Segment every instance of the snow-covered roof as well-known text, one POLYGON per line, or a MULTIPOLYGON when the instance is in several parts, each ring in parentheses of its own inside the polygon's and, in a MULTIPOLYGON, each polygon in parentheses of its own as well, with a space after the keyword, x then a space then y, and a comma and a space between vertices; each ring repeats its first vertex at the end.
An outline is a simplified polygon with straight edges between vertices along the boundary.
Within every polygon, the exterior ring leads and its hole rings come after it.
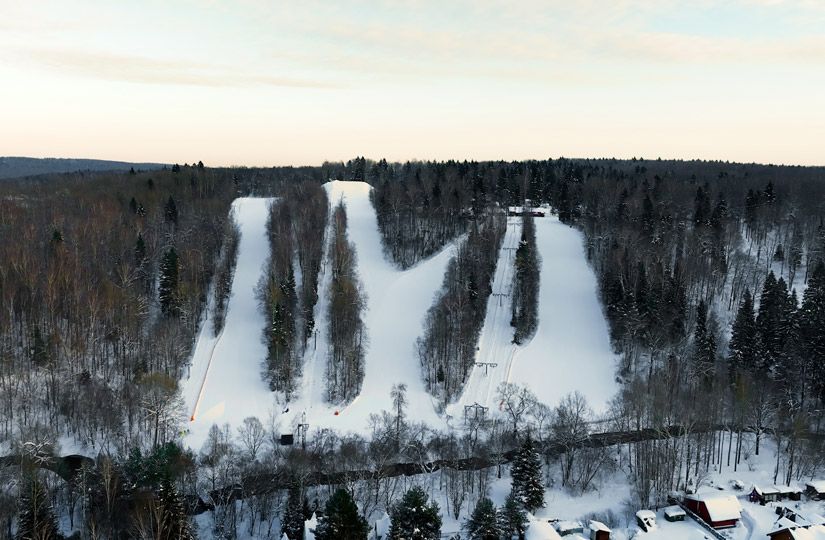
POLYGON ((825 480, 813 480, 806 483, 806 486, 812 488, 819 493, 825 493, 825 480))
POLYGON ((555 527, 558 532, 563 535, 566 532, 581 532, 584 528, 583 524, 579 521, 573 521, 565 520, 556 522, 555 527))
POLYGON ((655 521, 656 516, 654 512, 649 510, 640 510, 636 513, 636 517, 643 520, 650 519, 654 519, 655 521))
POLYGON ((589 529, 592 531, 597 531, 610 532, 611 530, 603 523, 592 519, 589 523, 589 529))
POLYGON ((685 498, 703 502, 707 509, 710 520, 714 522, 732 520, 737 520, 741 518, 741 506, 737 498, 731 495, 722 495, 714 493, 705 493, 686 496, 685 498))
POLYGON ((782 531, 787 530, 793 540, 825 540, 825 525, 816 525, 803 527, 785 518, 781 518, 775 525, 775 529, 767 535, 771 536, 782 531))
POLYGON ((525 536, 525 540, 562 540, 562 538, 548 522, 536 520, 529 523, 525 536))
POLYGON ((762 487, 754 484, 753 488, 757 493, 761 495, 770 494, 777 494, 781 493, 781 489, 774 485, 762 487))
POLYGON ((685 516, 686 514, 684 510, 678 506, 674 505, 675 506, 669 506, 664 509, 664 515, 667 517, 672 517, 685 516))

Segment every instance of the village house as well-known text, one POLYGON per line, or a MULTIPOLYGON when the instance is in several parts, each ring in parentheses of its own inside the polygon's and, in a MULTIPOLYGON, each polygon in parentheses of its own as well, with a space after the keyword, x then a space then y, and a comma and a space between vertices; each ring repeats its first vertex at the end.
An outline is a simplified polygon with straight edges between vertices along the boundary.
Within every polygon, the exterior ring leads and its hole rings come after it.
POLYGON ((723 495, 715 493, 703 493, 686 495, 683 501, 684 506, 697 515, 709 525, 715 529, 734 527, 736 526, 741 517, 741 506, 735 496, 729 495, 723 495))

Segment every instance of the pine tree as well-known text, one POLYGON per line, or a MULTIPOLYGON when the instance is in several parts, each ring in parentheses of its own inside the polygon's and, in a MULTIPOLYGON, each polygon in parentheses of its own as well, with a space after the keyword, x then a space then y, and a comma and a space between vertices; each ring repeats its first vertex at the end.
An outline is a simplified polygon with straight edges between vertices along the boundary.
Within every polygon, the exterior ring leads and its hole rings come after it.
POLYGON ((464 528, 471 540, 500 540, 501 532, 495 506, 491 500, 485 497, 479 501, 472 515, 465 523, 464 528))
POLYGON ((289 489, 286 504, 282 518, 281 532, 291 540, 303 540, 304 536, 304 514, 302 502, 303 500, 300 495, 300 488, 295 482, 289 489))
POLYGON ((357 507, 347 491, 339 488, 326 503, 324 515, 319 518, 315 534, 316 540, 366 540, 368 533, 369 527, 364 517, 360 515, 357 507))
POLYGON ((527 515, 514 492, 511 490, 499 512, 499 525, 502 536, 506 539, 512 539, 513 536, 517 536, 520 540, 524 539, 528 523, 527 515))
POLYGON ((441 526, 442 522, 437 503, 433 502, 428 503, 428 497, 422 488, 416 486, 407 491, 400 502, 391 511, 391 525, 388 536, 391 540, 435 540, 440 538, 441 526))
POLYGON ((179 263, 178 256, 174 247, 170 247, 164 255, 162 259, 160 267, 159 288, 159 298, 162 312, 167 315, 176 315, 178 311, 178 295, 179 263))
POLYGON ((23 482, 23 490, 20 496, 20 508, 17 537, 18 540, 54 540, 61 539, 52 507, 48 500, 45 490, 37 477, 33 474, 23 482))
POLYGON ((758 335, 754 315, 753 299, 749 290, 746 289, 732 326, 732 332, 729 344, 729 371, 731 384, 736 384, 739 372, 744 369, 751 369, 755 367, 757 351, 757 341, 758 335))
POLYGON ((532 512, 544 505, 544 489, 542 483, 542 469, 538 453, 535 449, 532 438, 528 435, 514 459, 511 470, 512 484, 512 490, 526 509, 532 512))

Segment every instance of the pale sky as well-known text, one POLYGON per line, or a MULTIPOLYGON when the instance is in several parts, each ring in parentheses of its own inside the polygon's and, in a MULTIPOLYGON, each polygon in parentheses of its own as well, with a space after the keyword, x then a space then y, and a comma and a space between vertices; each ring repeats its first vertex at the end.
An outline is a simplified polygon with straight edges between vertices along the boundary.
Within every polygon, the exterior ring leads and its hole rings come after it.
POLYGON ((391 1, 139 0, 0 0, 0 155, 101 158, 135 161, 186 162, 202 160, 208 165, 310 165, 362 155, 376 159, 519 159, 557 157, 681 158, 825 165, 825 0, 405 0, 391 1))

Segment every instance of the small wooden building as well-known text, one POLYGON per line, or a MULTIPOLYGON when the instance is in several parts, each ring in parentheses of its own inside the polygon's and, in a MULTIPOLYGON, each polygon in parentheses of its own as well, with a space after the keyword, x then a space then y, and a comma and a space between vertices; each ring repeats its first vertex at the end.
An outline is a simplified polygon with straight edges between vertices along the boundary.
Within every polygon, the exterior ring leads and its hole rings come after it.
POLYGON ((782 517, 774 526, 774 530, 766 535, 772 540, 825 540, 825 525, 800 525, 782 517))
POLYGON ((609 540, 610 538, 611 530, 603 523, 592 519, 589 523, 589 532, 590 530, 589 539, 592 540, 609 540))
POLYGON ((733 495, 724 495, 716 493, 705 493, 703 494, 694 494, 685 496, 683 503, 687 508, 696 514, 710 526, 717 529, 735 527, 741 518, 741 507, 738 500, 733 495))
POLYGON ((682 508, 677 505, 673 505, 665 508, 664 511, 664 516, 666 520, 670 522, 683 521, 685 520, 686 514, 682 508))
POLYGON ((768 486, 762 487, 754 485, 749 495, 750 502, 757 503, 764 506, 766 503, 779 501, 781 498, 781 490, 776 486, 768 486))
POLYGON ((813 480, 805 483, 805 492, 806 496, 813 500, 825 500, 825 480, 813 480))

